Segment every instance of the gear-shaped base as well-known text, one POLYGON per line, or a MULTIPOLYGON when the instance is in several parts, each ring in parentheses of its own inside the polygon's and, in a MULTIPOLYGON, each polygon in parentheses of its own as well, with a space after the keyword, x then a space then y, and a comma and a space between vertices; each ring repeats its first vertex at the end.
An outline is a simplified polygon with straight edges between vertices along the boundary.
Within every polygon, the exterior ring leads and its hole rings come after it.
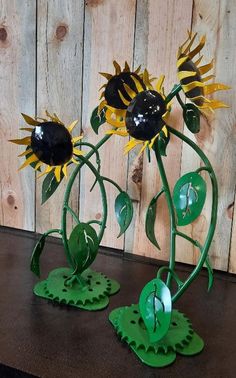
POLYGON ((96 272, 89 269, 85 270, 81 275, 84 284, 79 283, 77 280, 72 281, 72 270, 68 268, 59 268, 50 272, 50 273, 47 279, 36 284, 34 288, 34 293, 38 296, 63 304, 69 305, 91 311, 99 310, 107 307, 109 303, 109 296, 115 294, 119 291, 120 287, 119 283, 117 281, 110 279, 102 273, 96 272))
POLYGON ((169 365, 175 361, 177 352, 182 355, 194 355, 200 353, 204 346, 203 340, 195 333, 189 320, 185 315, 176 310, 172 310, 171 324, 167 333, 161 340, 155 343, 151 343, 149 340, 149 336, 140 314, 138 305, 132 305, 128 307, 123 307, 113 310, 110 314, 109 319, 122 341, 125 341, 135 353, 143 363, 153 367, 163 367, 169 365))

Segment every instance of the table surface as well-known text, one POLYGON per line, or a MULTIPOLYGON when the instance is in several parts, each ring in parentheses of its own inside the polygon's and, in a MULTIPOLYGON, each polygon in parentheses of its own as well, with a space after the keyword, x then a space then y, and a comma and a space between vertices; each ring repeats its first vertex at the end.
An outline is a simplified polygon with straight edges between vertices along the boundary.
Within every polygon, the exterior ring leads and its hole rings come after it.
MULTIPOLYGON (((92 267, 119 281, 122 288, 117 295, 111 297, 109 307, 103 311, 89 312, 70 307, 56 305, 33 295, 32 290, 37 280, 29 269, 29 264, 31 253, 38 236, 32 233, 0 227, 0 377, 28 377, 27 373, 35 376, 52 378, 61 377, 113 377, 159 377, 163 378, 180 377, 219 377, 230 378, 236 376, 236 280, 234 276, 216 272, 213 290, 207 294, 207 275, 205 270, 175 306, 190 318, 196 331, 205 340, 205 347, 202 353, 193 357, 178 356, 174 364, 166 368, 156 369, 142 365, 126 345, 120 342, 108 320, 109 313, 114 308, 138 302, 139 295, 143 286, 155 276, 158 265, 123 259, 121 254, 99 254, 92 267), (9 367, 18 369, 13 371, 9 367)), ((46 278, 50 270, 60 266, 66 266, 62 247, 57 239, 49 238, 42 255, 42 278, 46 278)), ((184 277, 189 269, 180 264, 178 271, 184 277)))

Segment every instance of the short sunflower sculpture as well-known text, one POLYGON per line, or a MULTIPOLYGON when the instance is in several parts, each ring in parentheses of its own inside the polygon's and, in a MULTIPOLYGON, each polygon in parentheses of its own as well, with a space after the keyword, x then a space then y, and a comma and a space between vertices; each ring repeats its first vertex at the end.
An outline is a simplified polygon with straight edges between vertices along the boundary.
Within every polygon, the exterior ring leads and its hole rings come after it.
POLYGON ((154 226, 158 199, 164 195, 167 202, 170 219, 170 251, 169 266, 160 267, 155 278, 146 284, 141 293, 138 304, 119 308, 112 311, 109 318, 121 340, 125 341, 142 362, 153 367, 162 367, 170 364, 175 361, 177 353, 186 356, 200 353, 205 343, 194 331, 189 319, 172 306, 184 293, 199 274, 204 265, 207 267, 209 277, 208 290, 212 287, 213 279, 213 272, 208 257, 208 253, 213 237, 216 223, 218 198, 217 191, 217 181, 212 167, 208 159, 201 149, 190 139, 169 125, 168 118, 171 111, 171 101, 176 97, 183 111, 183 118, 188 129, 193 133, 198 133, 200 129, 200 113, 214 112, 214 109, 228 107, 225 103, 207 96, 216 91, 230 89, 226 85, 219 83, 206 83, 215 76, 202 76, 213 68, 213 62, 200 66, 201 57, 194 58, 205 45, 205 37, 201 38, 199 44, 192 49, 196 36, 189 33, 188 38, 179 49, 177 56, 177 75, 180 83, 175 85, 172 90, 166 97, 163 87, 164 76, 159 77, 155 85, 147 70, 140 73, 140 68, 132 72, 126 62, 123 71, 118 63, 114 62, 115 74, 101 73, 108 80, 101 95, 101 103, 95 111, 114 127, 107 131, 107 135, 118 135, 124 137, 130 137, 125 147, 126 153, 137 146, 141 147, 140 153, 146 150, 150 159, 151 150, 154 152, 162 182, 162 188, 151 201, 147 209, 145 226, 147 237, 160 250, 155 234, 154 226), (194 172, 190 172, 181 177, 175 185, 172 194, 169 186, 162 159, 166 154, 166 150, 171 136, 177 137, 190 146, 202 160, 201 167, 194 172), (207 172, 210 176, 212 187, 212 198, 211 219, 206 239, 203 245, 181 231, 181 227, 189 224, 199 217, 205 203, 207 186, 201 172, 207 172), (184 282, 175 272, 175 261, 176 237, 184 238, 199 249, 199 258, 196 266, 184 282), (181 90, 190 102, 184 102, 180 96, 181 90), (177 289, 173 292, 172 281, 176 281, 177 289), (163 273, 168 273, 165 281, 163 273))
MULTIPOLYGON (((106 226, 107 216, 107 200, 104 180, 113 183, 110 179, 100 175, 100 158, 98 148, 107 140, 107 136, 96 146, 87 142, 82 141, 82 135, 73 137, 71 133, 78 121, 74 121, 67 128, 56 114, 51 115, 46 110, 46 118, 35 118, 22 114, 27 126, 21 129, 31 134, 21 139, 10 140, 12 142, 26 147, 25 151, 19 155, 25 159, 19 170, 31 165, 38 173, 38 177, 46 175, 42 185, 42 204, 46 202, 54 193, 63 179, 68 177, 68 166, 74 165, 74 169, 69 177, 65 192, 62 210, 60 229, 50 229, 41 236, 33 251, 31 259, 31 270, 40 278, 40 257, 48 235, 58 233, 62 239, 67 260, 69 267, 54 269, 49 275, 47 279, 36 284, 34 291, 36 295, 50 300, 88 310, 97 310, 107 307, 109 300, 109 296, 119 291, 119 284, 102 273, 96 272, 89 268, 95 259, 106 226), (70 196, 74 181, 83 166, 87 166, 92 172, 95 177, 95 183, 99 185, 101 193, 103 212, 101 221, 91 220, 85 223, 80 221, 77 214, 69 205, 70 196), (69 237, 67 233, 67 213, 72 215, 76 224, 69 237), (88 160, 95 153, 97 168, 88 160), (86 154, 79 148, 86 147, 91 150, 86 154), (94 223, 99 227, 98 233, 94 227, 94 223), (44 165, 45 169, 41 171, 44 165)), ((118 185, 114 183, 119 191, 122 192, 118 185)), ((120 202, 118 195, 118 202, 122 203, 123 195, 120 202)), ((125 200, 129 197, 125 195, 125 200)))

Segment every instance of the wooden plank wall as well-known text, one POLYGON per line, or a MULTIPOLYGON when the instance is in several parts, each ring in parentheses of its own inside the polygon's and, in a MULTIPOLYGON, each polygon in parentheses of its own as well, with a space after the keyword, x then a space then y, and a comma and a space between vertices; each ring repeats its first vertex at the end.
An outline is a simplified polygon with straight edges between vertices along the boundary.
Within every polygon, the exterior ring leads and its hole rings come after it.
MULTIPOLYGON (((184 126, 179 109, 174 104, 171 124, 197 142, 210 159, 218 177, 219 187, 219 207, 217 228, 210 254, 214 268, 236 273, 236 215, 234 211, 236 170, 235 144, 236 140, 235 125, 236 51, 234 45, 236 37, 236 4, 234 0, 86 0, 34 0, 16 1, 0 0, 0 78, 1 88, 0 111, 0 138, 1 158, 0 195, 0 224, 40 232, 59 226, 60 218, 60 206, 63 196, 65 183, 45 205, 41 206, 41 181, 36 180, 30 167, 18 173, 19 162, 17 156, 21 149, 5 141, 24 135, 18 128, 23 125, 19 112, 42 115, 45 109, 57 113, 66 124, 75 119, 80 119, 74 134, 83 132, 85 140, 95 143, 101 138, 106 126, 100 130, 99 136, 95 135, 89 125, 90 113, 98 103, 98 89, 105 81, 97 72, 115 72, 111 62, 115 59, 122 65, 126 59, 134 69, 140 64, 156 76, 166 74, 165 87, 167 93, 176 81, 176 52, 179 44, 185 39, 187 28, 207 35, 207 43, 204 50, 205 62, 214 57, 216 79, 232 86, 232 91, 216 95, 232 107, 228 110, 219 110, 210 118, 202 118, 201 132, 193 137, 184 126)), ((124 138, 114 137, 103 148, 101 152, 103 174, 116 180, 122 188, 127 189, 133 201, 135 212, 133 221, 125 236, 117 239, 118 229, 114 215, 113 207, 116 191, 108 185, 109 219, 102 245, 133 253, 167 260, 169 245, 169 223, 165 200, 161 201, 157 211, 156 234, 162 248, 161 252, 157 251, 146 238, 144 230, 145 209, 150 200, 160 188, 160 181, 154 160, 149 164, 145 156, 138 156, 138 151, 134 151, 128 156, 123 155, 124 138)), ((80 213, 81 219, 99 219, 101 215, 101 205, 98 189, 89 194, 89 189, 93 181, 92 175, 84 169, 75 184, 71 198, 71 206, 80 213)), ((200 166, 200 161, 192 152, 173 137, 169 147, 165 165, 172 187, 179 176, 200 166)), ((210 200, 208 199, 201 216, 192 225, 185 228, 192 237, 203 240, 209 216, 210 200)), ((188 263, 196 263, 198 252, 186 241, 178 240, 177 260, 188 263)), ((70 219, 69 228, 74 223, 70 219)))

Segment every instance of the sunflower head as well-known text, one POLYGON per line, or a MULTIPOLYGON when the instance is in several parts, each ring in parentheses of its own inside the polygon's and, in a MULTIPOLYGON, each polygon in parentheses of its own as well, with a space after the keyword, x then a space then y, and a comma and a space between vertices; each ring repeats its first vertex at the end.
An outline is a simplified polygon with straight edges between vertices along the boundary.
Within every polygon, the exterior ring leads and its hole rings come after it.
POLYGON ((213 59, 210 63, 200 66, 203 56, 199 56, 196 60, 193 60, 196 55, 200 53, 205 44, 206 39, 204 35, 201 37, 198 45, 192 49, 197 33, 193 35, 190 32, 187 39, 180 47, 177 56, 177 75, 183 90, 187 98, 188 98, 199 108, 203 110, 212 110, 218 108, 227 107, 227 105, 220 101, 207 98, 208 95, 220 90, 225 90, 231 88, 221 83, 213 83, 207 84, 208 81, 215 77, 214 75, 202 76, 209 72, 213 67, 213 59))
POLYGON ((27 146, 25 151, 18 156, 26 157, 25 162, 21 165, 20 169, 22 169, 29 165, 33 166, 35 170, 40 169, 43 164, 46 164, 46 169, 39 177, 44 174, 54 171, 55 178, 59 182, 63 176, 67 176, 67 167, 71 162, 78 163, 74 157, 74 155, 81 155, 82 151, 75 149, 75 143, 79 141, 83 136, 72 138, 71 133, 78 121, 73 121, 67 128, 62 122, 55 113, 53 116, 46 111, 47 118, 32 118, 24 114, 22 114, 27 124, 32 127, 23 128, 21 129, 30 132, 30 136, 25 137, 21 139, 15 139, 10 141, 14 143, 27 146))
POLYGON ((153 80, 146 69, 140 74, 140 68, 131 73, 127 62, 123 72, 117 62, 113 62, 116 69, 115 75, 105 74, 108 80, 102 95, 104 99, 100 105, 100 109, 106 107, 105 116, 108 123, 116 128, 107 131, 108 134, 116 134, 122 136, 131 136, 132 138, 125 147, 125 152, 129 151, 137 145, 142 144, 141 152, 147 147, 152 148, 153 143, 163 129, 165 135, 167 135, 167 130, 165 126, 165 119, 169 111, 169 105, 166 104, 163 86, 164 77, 162 75, 154 87, 152 83, 153 80))

